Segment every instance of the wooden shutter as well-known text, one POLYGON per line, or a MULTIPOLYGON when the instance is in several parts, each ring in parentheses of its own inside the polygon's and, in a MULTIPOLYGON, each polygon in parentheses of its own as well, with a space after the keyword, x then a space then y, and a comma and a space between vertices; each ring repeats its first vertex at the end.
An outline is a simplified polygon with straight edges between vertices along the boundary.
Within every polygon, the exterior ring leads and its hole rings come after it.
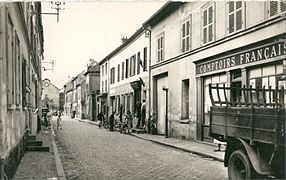
POLYGON ((269 15, 270 17, 276 15, 278 12, 278 1, 270 1, 269 4, 269 15))

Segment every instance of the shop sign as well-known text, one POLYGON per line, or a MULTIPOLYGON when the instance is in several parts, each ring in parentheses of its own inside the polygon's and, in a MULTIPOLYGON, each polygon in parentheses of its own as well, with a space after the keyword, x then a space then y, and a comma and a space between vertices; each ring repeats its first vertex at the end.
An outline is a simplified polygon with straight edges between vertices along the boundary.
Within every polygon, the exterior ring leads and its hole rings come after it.
POLYGON ((200 64, 196 66, 196 74, 201 74, 218 70, 220 70, 236 66, 250 63, 263 60, 283 55, 286 55, 286 42, 279 42, 277 43, 258 48, 250 51, 246 51, 242 53, 238 53, 234 55, 215 60, 207 63, 200 64))

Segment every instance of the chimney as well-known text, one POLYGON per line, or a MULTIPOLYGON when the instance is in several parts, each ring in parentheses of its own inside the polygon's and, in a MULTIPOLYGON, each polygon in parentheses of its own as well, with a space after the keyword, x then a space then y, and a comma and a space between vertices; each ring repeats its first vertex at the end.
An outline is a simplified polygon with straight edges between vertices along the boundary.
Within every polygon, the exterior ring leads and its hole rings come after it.
POLYGON ((128 37, 126 36, 121 35, 121 38, 122 44, 126 42, 128 39, 128 37))

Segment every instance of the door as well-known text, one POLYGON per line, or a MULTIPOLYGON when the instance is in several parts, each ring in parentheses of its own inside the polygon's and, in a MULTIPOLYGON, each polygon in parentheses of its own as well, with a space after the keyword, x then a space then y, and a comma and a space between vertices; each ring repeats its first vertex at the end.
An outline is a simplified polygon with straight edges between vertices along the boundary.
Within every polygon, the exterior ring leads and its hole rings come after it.
POLYGON ((165 134, 165 124, 166 106, 166 95, 165 91, 162 90, 163 86, 168 87, 167 80, 167 75, 166 77, 158 78, 157 81, 157 107, 158 119, 157 126, 158 134, 165 134))

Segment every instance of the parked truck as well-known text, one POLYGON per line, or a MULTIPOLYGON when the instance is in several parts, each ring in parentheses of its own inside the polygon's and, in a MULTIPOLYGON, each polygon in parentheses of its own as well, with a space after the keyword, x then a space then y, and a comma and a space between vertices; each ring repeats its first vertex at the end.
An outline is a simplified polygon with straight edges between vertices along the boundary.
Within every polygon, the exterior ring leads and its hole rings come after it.
POLYGON ((229 87, 209 84, 209 94, 212 105, 210 109, 210 136, 222 142, 227 142, 227 146, 225 151, 224 164, 228 169, 228 175, 229 179, 250 179, 257 178, 261 179, 268 178, 272 178, 285 179, 285 123, 286 119, 285 112, 285 91, 283 87, 254 87, 229 87))

